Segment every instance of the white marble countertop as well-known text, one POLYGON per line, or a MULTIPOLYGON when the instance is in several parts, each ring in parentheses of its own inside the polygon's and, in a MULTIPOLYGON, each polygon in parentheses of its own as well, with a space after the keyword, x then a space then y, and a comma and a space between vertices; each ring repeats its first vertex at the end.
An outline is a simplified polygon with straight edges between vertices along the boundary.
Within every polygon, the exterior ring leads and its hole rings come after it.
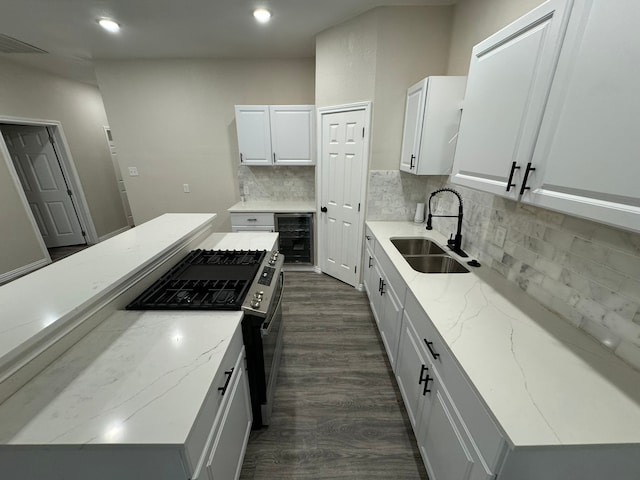
MULTIPOLYGON (((121 311, 114 313, 7 400, 0 405, 0 445, 144 444, 175 444, 184 443, 200 409, 232 336, 242 319, 241 311, 121 311)), ((237 249, 272 250, 279 234, 267 232, 241 232, 237 233, 212 233, 193 248, 232 250, 237 249)), ((67 263, 67 276, 77 265, 67 263)))
POLYGON ((118 311, 95 329, 0 406, 0 444, 9 445, 146 444, 175 444, 184 443, 195 420, 232 337, 242 318, 242 312, 210 312, 118 311))
POLYGON ((80 312, 123 284, 136 272, 154 263, 196 234, 210 227, 216 214, 165 214, 130 230, 20 278, 0 287, 0 367, 10 362, 36 344, 56 332, 80 312))
POLYGON ((515 447, 529 446, 640 443, 640 374, 591 337, 541 306, 516 286, 486 267, 474 268, 470 274, 424 274, 414 271, 390 242, 393 237, 419 236, 432 239, 441 245, 446 245, 446 238, 434 231, 426 231, 424 225, 405 222, 372 222, 367 224, 381 246, 446 342, 470 381, 515 447))
POLYGON ((316 212, 316 206, 315 201, 290 200, 274 201, 259 201, 255 200, 237 203, 228 209, 229 212, 234 213, 256 212, 293 213, 303 213, 316 212))

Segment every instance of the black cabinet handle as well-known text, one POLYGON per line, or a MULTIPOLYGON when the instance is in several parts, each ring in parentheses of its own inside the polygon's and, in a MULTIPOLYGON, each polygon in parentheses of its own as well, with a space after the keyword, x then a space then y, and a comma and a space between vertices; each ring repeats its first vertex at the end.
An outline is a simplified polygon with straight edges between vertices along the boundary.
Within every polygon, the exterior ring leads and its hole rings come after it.
POLYGON ((322 213, 326 213, 328 211, 327 207, 323 207, 325 206, 321 207, 321 211, 322 213))
POLYGON ((429 370, 427 366, 423 364, 421 368, 421 371, 419 377, 419 385, 424 383, 423 392, 423 396, 427 395, 425 394, 432 391, 428 388, 429 382, 433 380, 433 378, 429 376, 428 372, 429 370), (425 372, 427 373, 426 378, 424 377, 423 376, 425 372))
POLYGON ((243 155, 244 154, 240 153, 240 162, 243 163, 243 155))
POLYGON ((507 192, 509 192, 511 188, 516 186, 516 184, 512 182, 515 171, 516 170, 520 169, 520 166, 517 166, 517 163, 514 161, 512 164, 510 172, 506 189, 507 192))
POLYGON ((369 256, 369 258, 368 267, 371 268, 372 266, 372 258, 374 257, 369 256))
POLYGON ((414 156, 412 153, 410 160, 410 169, 413 169, 414 167, 415 154, 414 156))
POLYGON ((435 360, 439 358, 440 354, 435 352, 433 349, 432 344, 433 346, 433 342, 429 342, 425 337, 424 341, 429 351, 435 360))
POLYGON ((380 294, 383 295, 385 293, 384 288, 386 284, 384 281, 384 280, 381 279, 381 285, 380 294))
POLYGON ((381 292, 382 288, 382 278, 379 278, 379 287, 378 291, 381 292))
POLYGON ((223 387, 219 387, 218 390, 221 391, 221 396, 225 394, 232 376, 234 368, 230 368, 232 369, 224 372, 227 377, 225 383, 223 387))
POLYGON ((520 195, 524 195, 525 191, 530 189, 530 187, 526 186, 528 179, 529 173, 536 170, 536 168, 532 167, 531 168, 531 163, 530 161, 527 165, 522 185, 520 192, 520 195))

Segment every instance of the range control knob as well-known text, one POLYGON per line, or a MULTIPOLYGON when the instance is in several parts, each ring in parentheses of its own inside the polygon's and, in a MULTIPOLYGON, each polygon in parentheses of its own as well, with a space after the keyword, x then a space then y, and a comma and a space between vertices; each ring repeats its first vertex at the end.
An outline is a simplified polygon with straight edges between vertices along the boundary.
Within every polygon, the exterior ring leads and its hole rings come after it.
POLYGON ((261 302, 258 300, 253 300, 252 302, 251 300, 250 306, 253 308, 257 308, 259 307, 261 302))

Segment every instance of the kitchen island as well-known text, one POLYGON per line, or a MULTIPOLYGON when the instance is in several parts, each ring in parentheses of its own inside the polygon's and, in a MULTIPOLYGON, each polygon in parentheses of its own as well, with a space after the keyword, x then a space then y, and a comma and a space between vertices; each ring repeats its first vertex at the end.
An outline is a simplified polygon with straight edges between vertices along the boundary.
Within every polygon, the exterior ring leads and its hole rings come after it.
POLYGON ((393 288, 401 303, 399 315, 390 317, 387 310, 379 309, 378 320, 391 358, 395 361, 394 370, 428 471, 434 479, 476 479, 535 480, 596 479, 637 480, 640 465, 640 373, 592 338, 537 303, 516 286, 486 267, 475 268, 467 265, 468 260, 447 252, 472 272, 424 274, 413 269, 390 240, 399 237, 426 238, 446 246, 446 238, 434 231, 426 231, 424 226, 406 222, 367 222, 367 255, 364 268, 381 270, 381 290, 368 289, 373 306, 393 288))
MULTIPOLYGON (((0 406, 0 466, 9 479, 160 479, 233 478, 241 463, 251 422, 248 387, 245 374, 240 311, 154 312, 126 311, 123 307, 186 252, 195 248, 216 249, 252 249, 271 250, 278 240, 276 233, 210 233, 210 227, 215 215, 172 215, 161 217, 101 244, 54 264, 57 273, 73 280, 85 261, 100 258, 105 268, 91 271, 90 287, 76 293, 76 306, 70 298, 58 311, 58 322, 71 323, 81 330, 96 326, 72 343, 64 336, 51 347, 42 350, 40 356, 49 359, 62 342, 66 347, 42 371, 26 368, 32 375, 20 384, 9 377, 6 388, 8 398, 0 406), (84 307, 87 302, 102 306, 88 316, 84 307), (164 241, 155 243, 151 238, 164 233, 164 241), (130 255, 121 251, 123 244, 129 246, 130 255)), ((22 283, 40 284, 53 274, 45 268, 26 276, 22 283)), ((37 311, 43 307, 35 305, 30 311, 37 311)))

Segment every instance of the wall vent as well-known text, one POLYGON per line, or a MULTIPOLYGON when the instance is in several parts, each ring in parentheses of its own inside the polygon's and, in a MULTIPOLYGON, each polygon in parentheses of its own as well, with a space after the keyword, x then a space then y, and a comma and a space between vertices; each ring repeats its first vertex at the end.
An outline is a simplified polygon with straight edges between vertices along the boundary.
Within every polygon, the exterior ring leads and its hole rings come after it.
POLYGON ((39 53, 37 54, 49 53, 39 48, 16 39, 12 37, 6 35, 0 34, 0 53, 6 53, 10 54, 15 53, 39 53))

